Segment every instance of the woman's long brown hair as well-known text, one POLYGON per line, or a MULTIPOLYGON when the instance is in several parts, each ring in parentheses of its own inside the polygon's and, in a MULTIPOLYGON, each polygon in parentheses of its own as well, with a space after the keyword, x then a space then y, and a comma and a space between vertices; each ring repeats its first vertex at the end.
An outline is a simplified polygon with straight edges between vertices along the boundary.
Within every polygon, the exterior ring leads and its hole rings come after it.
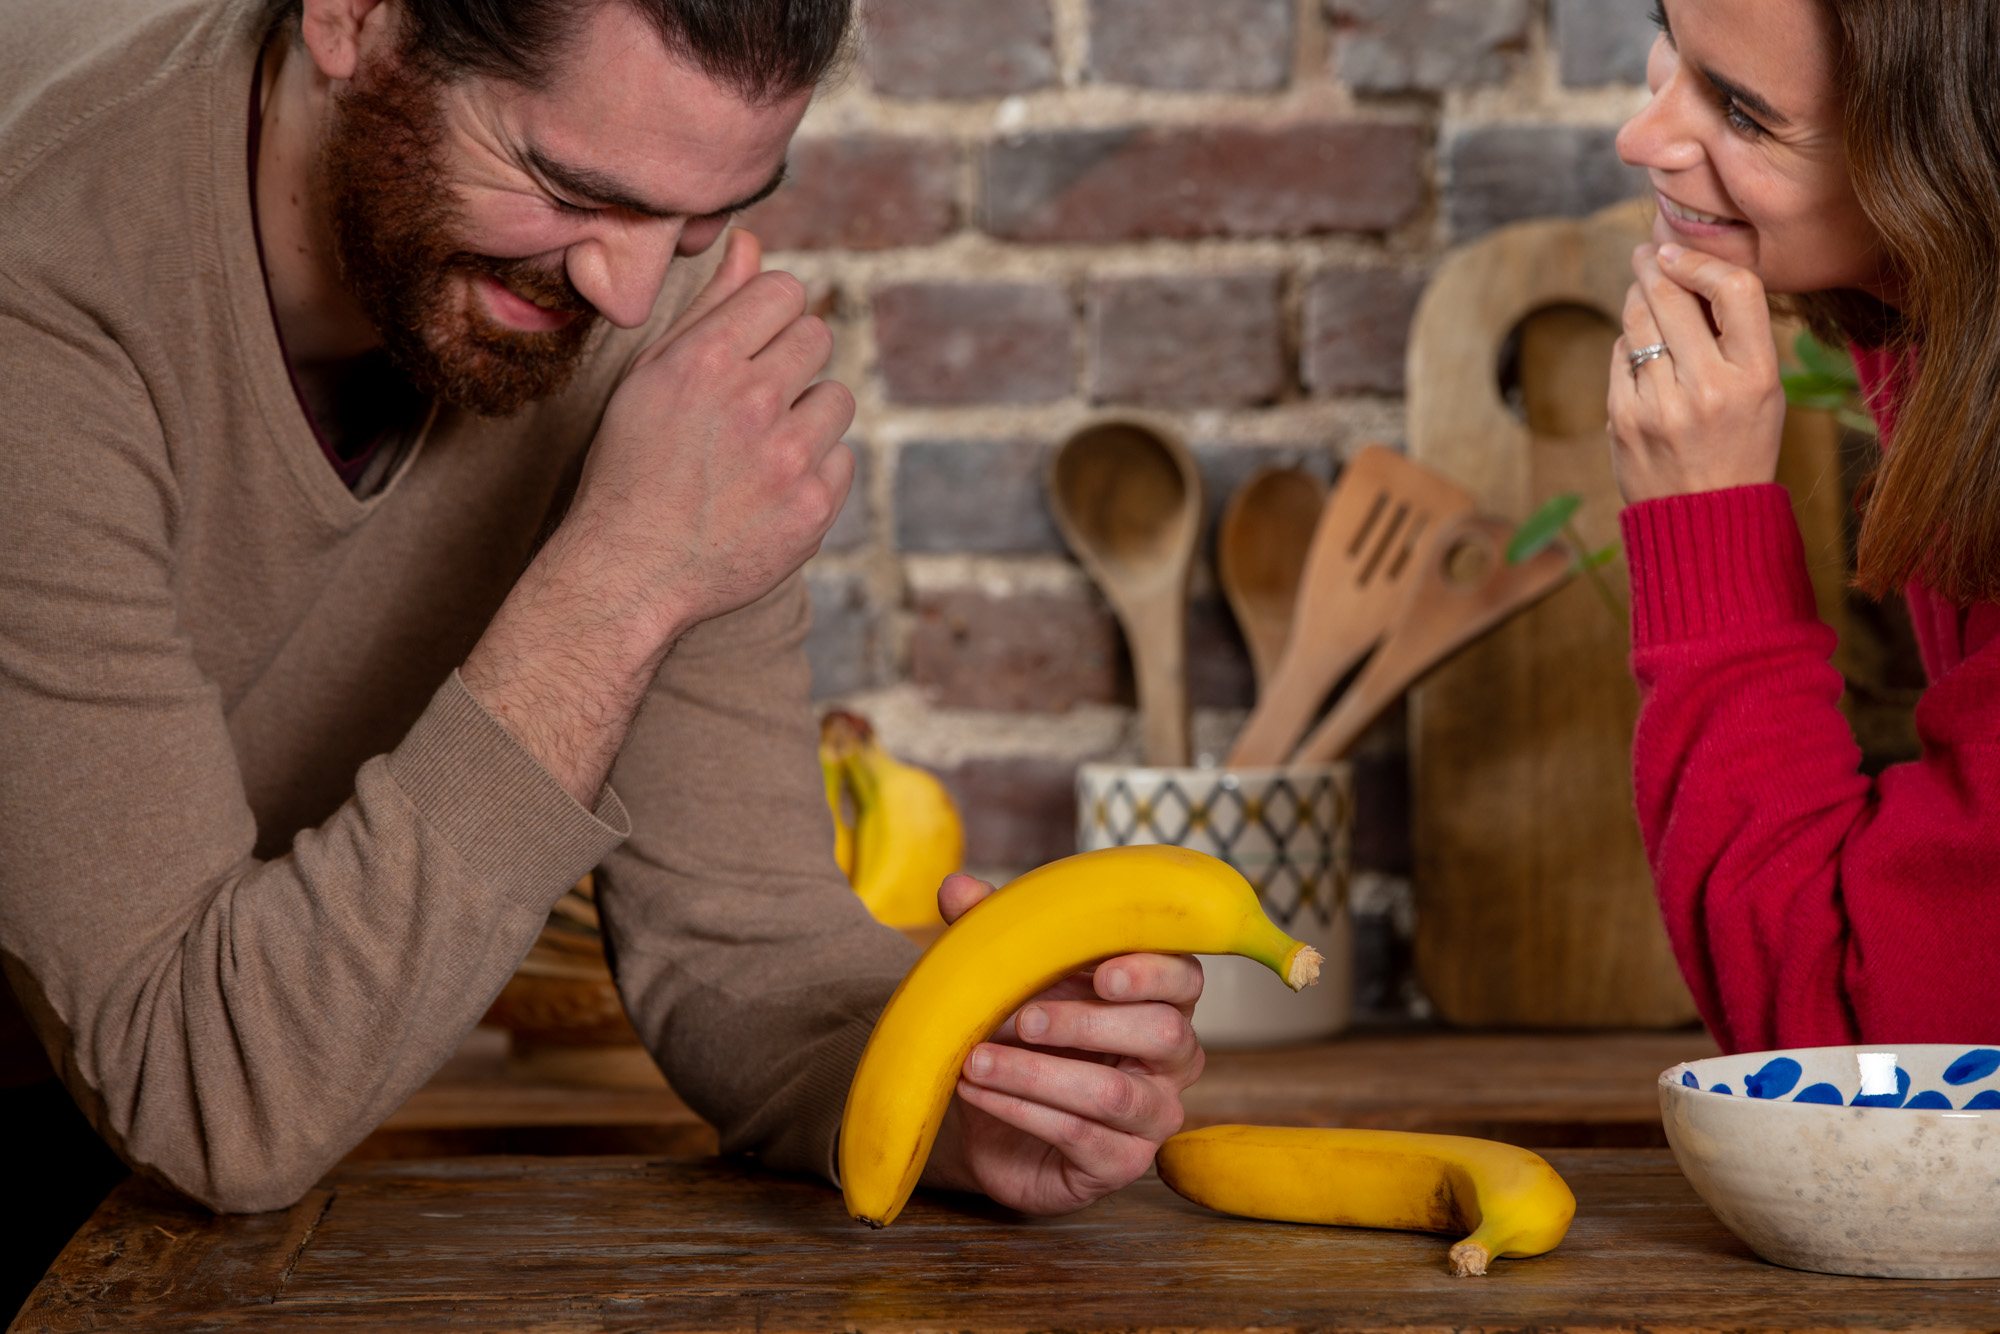
POLYGON ((1822 0, 1831 16, 1849 162, 1859 201, 1878 231, 1897 290, 1895 310, 1856 292, 1811 294, 1789 302, 1823 338, 1840 337, 1915 353, 1887 450, 1867 491, 1857 559, 1857 582, 1877 595, 1918 579, 1954 604, 2000 600, 2000 0, 1822 0))

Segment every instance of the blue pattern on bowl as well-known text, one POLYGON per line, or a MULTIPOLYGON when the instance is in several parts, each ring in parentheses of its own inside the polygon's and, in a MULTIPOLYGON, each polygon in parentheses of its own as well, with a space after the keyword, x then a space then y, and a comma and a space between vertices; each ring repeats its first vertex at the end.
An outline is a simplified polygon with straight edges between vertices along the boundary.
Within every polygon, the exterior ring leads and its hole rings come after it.
POLYGON ((1940 1046, 1904 1047, 1908 1055, 1896 1068, 1897 1092, 1863 1095, 1859 1065, 1848 1048, 1826 1048, 1801 1053, 1807 1060, 1763 1053, 1690 1062, 1675 1070, 1683 1087, 1729 1096, 1735 1087, 1724 1075, 1740 1079, 1743 1091, 1749 1098, 1813 1104, 1911 1110, 2000 1110, 2000 1047, 1965 1048, 1940 1046), (1958 1090, 1956 1097, 1937 1085, 1958 1090), (1705 1086, 1703 1075, 1716 1081, 1705 1086))
POLYGON ((1954 1061, 1945 1071, 1943 1077, 1947 1084, 1958 1086, 1973 1082, 1990 1076, 2000 1069, 2000 1050, 1983 1048, 1969 1051, 1954 1061))

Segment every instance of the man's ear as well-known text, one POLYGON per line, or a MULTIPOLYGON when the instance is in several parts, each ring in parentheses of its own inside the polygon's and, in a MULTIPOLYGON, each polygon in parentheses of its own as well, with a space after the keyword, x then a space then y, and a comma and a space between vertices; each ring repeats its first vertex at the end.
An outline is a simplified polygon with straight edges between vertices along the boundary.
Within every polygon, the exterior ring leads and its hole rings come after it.
POLYGON ((364 54, 392 34, 397 16, 393 0, 302 0, 301 36, 319 71, 329 80, 344 81, 352 78, 363 61, 364 54))

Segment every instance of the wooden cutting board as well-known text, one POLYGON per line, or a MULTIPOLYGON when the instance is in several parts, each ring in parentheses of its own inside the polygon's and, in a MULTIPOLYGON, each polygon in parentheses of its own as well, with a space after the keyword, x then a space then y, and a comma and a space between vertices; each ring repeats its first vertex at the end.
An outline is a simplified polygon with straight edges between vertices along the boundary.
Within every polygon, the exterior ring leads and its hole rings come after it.
MULTIPOLYGON (((1602 570, 1622 609, 1616 616, 1583 578, 1457 657, 1412 693, 1411 725, 1418 977, 1443 1019, 1465 1026, 1672 1027, 1698 1017, 1665 938, 1634 813, 1629 750, 1639 700, 1627 664, 1627 572, 1622 558, 1602 570)), ((1417 311, 1408 355, 1410 454, 1473 492, 1482 508, 1520 520, 1553 495, 1572 491, 1584 497, 1575 525, 1592 549, 1617 540, 1620 508, 1606 442, 1606 376, 1635 246, 1649 235, 1649 211, 1625 204, 1586 220, 1551 220, 1510 227, 1452 254, 1440 268, 1417 311), (1519 328, 1520 418, 1502 399, 1497 368, 1510 333, 1519 328)), ((1782 480, 1793 481, 1823 612, 1836 626, 1843 583, 1836 429, 1824 413, 1792 413, 1782 480)))

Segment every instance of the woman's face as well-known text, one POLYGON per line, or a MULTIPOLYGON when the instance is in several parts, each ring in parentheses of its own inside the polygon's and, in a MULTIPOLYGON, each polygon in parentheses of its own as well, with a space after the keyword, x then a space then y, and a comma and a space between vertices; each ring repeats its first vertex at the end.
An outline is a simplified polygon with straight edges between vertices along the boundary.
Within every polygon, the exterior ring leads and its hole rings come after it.
POLYGON ((1844 147, 1842 116, 1833 80, 1832 34, 1822 0, 1661 0, 1656 16, 1663 27, 1647 63, 1651 102, 1620 130, 1617 143, 1622 160, 1648 170, 1659 206, 1653 240, 1678 243, 1750 269, 1773 293, 1797 293, 1851 287, 1887 294, 1877 237, 1853 190, 1844 147))

